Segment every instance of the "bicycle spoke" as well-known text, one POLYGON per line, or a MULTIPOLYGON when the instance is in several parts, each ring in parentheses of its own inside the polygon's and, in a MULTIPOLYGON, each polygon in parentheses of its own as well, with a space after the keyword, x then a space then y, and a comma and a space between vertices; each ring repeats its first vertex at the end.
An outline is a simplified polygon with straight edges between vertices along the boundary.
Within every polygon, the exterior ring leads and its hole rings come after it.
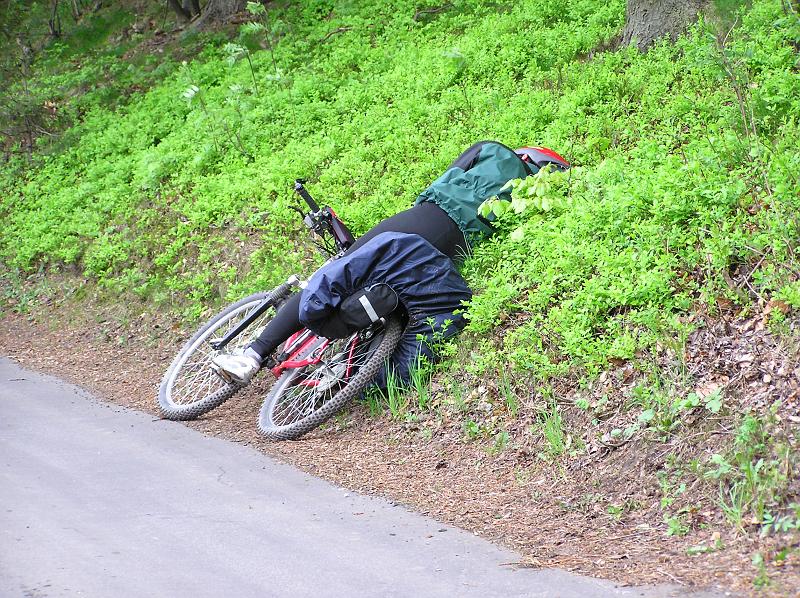
POLYGON ((190 400, 199 395, 205 394, 213 388, 215 380, 219 382, 216 386, 221 387, 225 385, 224 381, 208 368, 207 364, 201 363, 197 363, 189 365, 191 373, 183 377, 180 384, 176 384, 173 390, 173 396, 176 403, 182 403, 186 397, 190 400))
MULTIPOLYGON (((252 305, 241 311, 231 313, 229 317, 214 328, 209 330, 205 336, 198 340, 173 382, 170 391, 170 400, 176 405, 191 405, 226 388, 229 384, 217 375, 211 368, 211 360, 219 353, 210 346, 211 340, 221 340, 242 321, 253 313, 258 305, 252 305)), ((244 347, 256 337, 255 331, 261 331, 274 315, 276 311, 272 308, 255 320, 248 329, 248 333, 240 335, 231 341, 222 351, 229 352, 244 347)))
POLYGON ((262 435, 271 440, 284 440, 298 438, 330 418, 359 393, 372 381, 396 346, 401 336, 401 325, 400 318, 389 318, 386 328, 369 329, 345 340, 326 341, 322 339, 305 352, 306 357, 313 355, 315 359, 309 365, 286 369, 268 394, 260 411, 258 427, 262 435))
POLYGON ((320 358, 320 362, 310 371, 306 371, 302 377, 294 382, 275 407, 273 418, 277 425, 288 425, 301 420, 312 414, 328 401, 333 398, 345 382, 345 374, 349 366, 353 374, 363 362, 355 361, 360 355, 353 355, 354 361, 349 361, 350 349, 350 339, 333 341, 328 345, 320 358))

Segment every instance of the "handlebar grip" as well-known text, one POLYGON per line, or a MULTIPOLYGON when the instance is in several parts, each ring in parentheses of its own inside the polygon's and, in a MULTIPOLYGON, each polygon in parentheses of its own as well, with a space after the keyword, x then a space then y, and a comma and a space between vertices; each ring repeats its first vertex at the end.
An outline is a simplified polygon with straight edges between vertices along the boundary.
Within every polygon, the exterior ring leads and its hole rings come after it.
POLYGON ((319 206, 305 188, 302 180, 298 179, 295 182, 294 190, 303 198, 310 208, 314 213, 319 212, 319 206))

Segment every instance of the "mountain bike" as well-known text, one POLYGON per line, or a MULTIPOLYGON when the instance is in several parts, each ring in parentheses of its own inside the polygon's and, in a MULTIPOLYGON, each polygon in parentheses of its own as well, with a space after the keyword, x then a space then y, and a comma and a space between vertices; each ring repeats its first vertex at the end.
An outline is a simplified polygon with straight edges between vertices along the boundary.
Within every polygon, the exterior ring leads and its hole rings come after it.
MULTIPOLYGON (((278 350, 276 364, 270 368, 276 380, 266 395, 258 417, 258 428, 261 434, 271 440, 296 439, 330 418, 364 390, 376 377, 397 346, 402 332, 401 317, 395 313, 345 339, 326 339, 305 328, 289 337, 278 350)), ((172 420, 192 420, 216 408, 235 395, 243 386, 226 381, 212 370, 211 361, 217 354, 245 347, 256 338, 290 294, 306 286, 299 276, 293 275, 275 289, 250 295, 226 307, 199 328, 180 350, 167 370, 159 388, 158 406, 163 417, 172 420)), ((341 257, 354 241, 353 235, 329 206, 320 207, 306 189, 302 180, 297 180, 294 189, 306 203, 310 211, 293 205, 311 232, 316 245, 330 261, 341 257)))

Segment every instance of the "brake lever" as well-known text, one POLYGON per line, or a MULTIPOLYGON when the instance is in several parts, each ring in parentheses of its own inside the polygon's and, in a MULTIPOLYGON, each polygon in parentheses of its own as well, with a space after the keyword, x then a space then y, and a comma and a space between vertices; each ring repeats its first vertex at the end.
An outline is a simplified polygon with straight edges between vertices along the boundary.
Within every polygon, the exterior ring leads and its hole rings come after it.
POLYGON ((300 207, 295 205, 289 205, 288 208, 292 210, 297 212, 300 215, 301 219, 304 219, 306 215, 305 211, 300 207))
POLYGON ((319 219, 315 217, 315 215, 311 213, 306 213, 306 211, 299 206, 289 205, 289 209, 295 211, 299 214, 301 219, 307 228, 311 229, 312 231, 316 232, 319 227, 319 219))

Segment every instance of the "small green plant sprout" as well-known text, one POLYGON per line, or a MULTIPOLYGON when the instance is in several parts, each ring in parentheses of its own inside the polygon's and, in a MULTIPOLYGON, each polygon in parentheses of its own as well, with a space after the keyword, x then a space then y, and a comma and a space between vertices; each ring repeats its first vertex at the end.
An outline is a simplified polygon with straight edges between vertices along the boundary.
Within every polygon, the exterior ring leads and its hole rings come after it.
POLYGON ((182 97, 186 100, 191 108, 195 103, 199 105, 208 123, 216 153, 220 151, 220 145, 218 137, 217 126, 221 127, 228 141, 245 157, 252 159, 251 155, 245 148, 238 130, 232 129, 224 118, 218 119, 209 108, 205 100, 203 91, 196 84, 192 84, 182 93, 182 97))
POLYGON ((466 87, 466 75, 468 63, 466 58, 462 52, 457 48, 452 48, 442 54, 452 70, 452 75, 451 84, 456 84, 461 90, 468 112, 472 113, 472 110, 466 87))
POLYGON ((463 429, 465 437, 469 440, 475 440, 482 435, 482 431, 480 425, 472 419, 466 420, 463 424, 463 429))
POLYGON ((760 588, 766 587, 770 584, 770 580, 768 574, 764 556, 761 552, 755 552, 752 557, 751 562, 757 573, 752 582, 755 587, 760 588))
POLYGON ((253 44, 258 44, 261 39, 269 51, 273 68, 273 75, 269 78, 275 81, 281 80, 282 74, 278 66, 274 51, 275 42, 274 37, 278 31, 277 23, 273 23, 265 6, 259 2, 247 2, 247 11, 257 19, 253 21, 243 24, 240 30, 240 38, 244 45, 253 44))
POLYGON ((643 425, 648 425, 654 418, 656 414, 654 409, 650 408, 652 409, 647 409, 641 412, 638 418, 639 423, 643 425))
POLYGON ((588 398, 584 397, 580 397, 574 400, 574 404, 577 408, 583 411, 589 411, 591 407, 591 404, 588 398))
POLYGON ((500 380, 499 389, 502 396, 508 412, 511 417, 516 417, 519 410, 519 400, 504 369, 500 375, 500 380))
POLYGON ((232 65, 239 61, 242 58, 246 58, 253 82, 254 91, 257 96, 260 95, 255 73, 249 49, 242 45, 231 43, 227 43, 222 50, 226 53, 228 63, 232 65))
POLYGON ((719 494, 718 500, 719 506, 727 521, 740 530, 744 528, 744 520, 748 505, 748 500, 745 487, 740 483, 735 483, 729 486, 720 483, 719 494))
POLYGON ((676 406, 678 411, 686 411, 698 407, 703 407, 714 414, 719 413, 723 405, 722 388, 718 388, 709 394, 702 397, 697 393, 689 393, 684 400, 678 402, 676 406))
POLYGON ((364 397, 368 407, 370 415, 374 417, 382 414, 385 406, 385 398, 378 388, 370 388, 365 392, 364 397))
POLYGON ((714 466, 714 468, 709 470, 705 473, 705 477, 713 479, 719 479, 730 474, 733 470, 733 467, 725 459, 721 454, 713 454, 709 460, 710 465, 714 466))
POLYGON ((680 483, 676 488, 674 482, 671 478, 670 474, 665 471, 661 471, 658 475, 659 484, 662 495, 660 502, 661 509, 665 509, 673 504, 677 497, 685 493, 687 488, 686 483, 680 483))
POLYGON ((510 442, 510 434, 506 431, 499 431, 494 437, 494 441, 492 445, 488 450, 488 453, 492 455, 496 455, 500 453, 507 448, 510 442))
POLYGON ((800 530, 800 504, 792 503, 788 507, 793 510, 793 514, 776 516, 769 511, 765 511, 762 518, 761 536, 765 536, 773 533, 777 534, 790 532, 800 530))
POLYGON ((722 393, 721 389, 717 389, 709 395, 703 398, 706 409, 715 414, 719 413, 721 409, 723 404, 722 393))
POLYGON ((641 427, 640 422, 634 422, 624 428, 615 428, 603 435, 599 442, 610 448, 615 448, 623 445, 632 440, 641 427))
MULTIPOLYGON (((533 175, 508 181, 500 191, 511 190, 511 201, 494 196, 483 202, 479 208, 479 213, 482 217, 487 218, 492 215, 499 219, 508 213, 520 215, 530 211, 541 213, 549 212, 562 201, 566 187, 567 176, 564 172, 553 169, 548 165, 533 175)), ((522 228, 518 228, 511 233, 511 239, 517 241, 525 237, 522 228)))
POLYGON ((549 409, 541 413, 539 419, 539 424, 535 426, 542 435, 546 441, 546 452, 549 457, 556 457, 564 453, 568 447, 567 438, 564 429, 561 415, 555 402, 551 402, 549 409))
MULTIPOLYGON (((788 444, 775 443, 769 431, 774 414, 765 418, 757 417, 749 414, 744 417, 734 438, 733 445, 725 454, 713 454, 707 463, 702 477, 719 481, 719 506, 729 523, 742 530, 746 522, 762 525, 762 530, 773 531, 792 524, 769 510, 780 504, 780 496, 785 496, 790 480, 789 471, 790 461, 788 444)), ((800 518, 800 513, 796 513, 796 518, 800 518)))
POLYGON ((390 368, 387 378, 387 386, 386 390, 387 404, 391 415, 393 419, 402 419, 408 411, 408 395, 405 393, 398 375, 390 368))
POLYGON ((469 407, 463 384, 459 381, 455 379, 451 379, 448 386, 449 393, 452 405, 458 412, 463 413, 469 410, 469 407))
POLYGON ((713 532, 709 542, 704 541, 697 545, 692 546, 686 549, 686 553, 688 556, 692 556, 714 552, 723 549, 724 545, 719 532, 713 532))
POLYGON ((410 376, 412 385, 417 395, 417 403, 420 411, 424 411, 428 406, 430 402, 431 394, 430 385, 431 365, 428 359, 424 355, 418 354, 413 366, 410 370, 410 376))
POLYGON ((665 514, 663 519, 667 527, 666 536, 684 536, 691 530, 685 521, 685 511, 681 510, 676 515, 669 515, 665 514))
POLYGON ((694 556, 707 553, 714 552, 716 549, 712 546, 704 544, 700 544, 691 546, 686 549, 687 556, 694 556))

